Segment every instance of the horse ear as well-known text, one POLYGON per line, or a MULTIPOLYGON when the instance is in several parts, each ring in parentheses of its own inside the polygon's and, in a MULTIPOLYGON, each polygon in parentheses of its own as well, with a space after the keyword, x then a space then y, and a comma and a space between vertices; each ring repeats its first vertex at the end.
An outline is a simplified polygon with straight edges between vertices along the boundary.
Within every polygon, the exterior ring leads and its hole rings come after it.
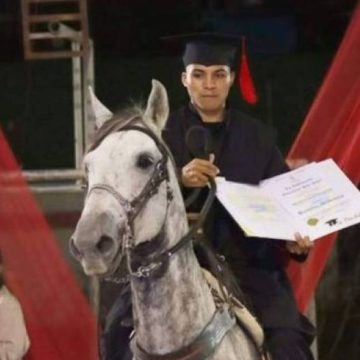
POLYGON ((108 120, 113 117, 113 113, 108 109, 99 101, 94 92, 91 86, 89 86, 90 101, 92 110, 95 117, 95 119, 96 127, 99 128, 108 120))
POLYGON ((164 127, 166 123, 169 113, 169 108, 167 92, 163 84, 153 78, 152 83, 152 89, 147 102, 147 106, 144 114, 146 119, 148 119, 161 131, 164 127))

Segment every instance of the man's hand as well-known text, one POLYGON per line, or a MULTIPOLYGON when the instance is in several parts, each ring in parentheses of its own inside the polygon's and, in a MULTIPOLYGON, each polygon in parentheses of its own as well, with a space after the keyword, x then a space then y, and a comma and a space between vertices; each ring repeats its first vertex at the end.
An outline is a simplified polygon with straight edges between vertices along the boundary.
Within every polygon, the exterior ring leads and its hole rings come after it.
POLYGON ((295 233, 295 241, 290 241, 286 242, 286 248, 291 254, 302 255, 307 255, 312 248, 313 247, 313 243, 308 236, 302 237, 299 233, 295 233))
POLYGON ((183 185, 186 187, 202 187, 207 185, 209 177, 215 178, 218 173, 219 173, 219 169, 213 164, 215 158, 214 154, 210 154, 209 160, 200 159, 196 158, 187 164, 182 168, 181 180, 183 185))
POLYGON ((289 159, 290 158, 286 159, 286 162, 288 166, 291 170, 293 170, 306 165, 309 164, 309 160, 308 160, 305 158, 293 158, 289 159))

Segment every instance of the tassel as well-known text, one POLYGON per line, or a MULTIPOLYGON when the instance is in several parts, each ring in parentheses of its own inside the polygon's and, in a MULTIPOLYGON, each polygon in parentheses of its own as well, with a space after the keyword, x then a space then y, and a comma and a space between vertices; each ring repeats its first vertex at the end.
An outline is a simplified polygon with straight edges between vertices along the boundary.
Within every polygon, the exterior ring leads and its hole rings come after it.
POLYGON ((255 88, 250 72, 246 51, 245 43, 245 39, 246 38, 242 37, 242 48, 240 64, 239 69, 239 85, 240 91, 244 100, 248 103, 252 105, 256 104, 258 100, 255 88))

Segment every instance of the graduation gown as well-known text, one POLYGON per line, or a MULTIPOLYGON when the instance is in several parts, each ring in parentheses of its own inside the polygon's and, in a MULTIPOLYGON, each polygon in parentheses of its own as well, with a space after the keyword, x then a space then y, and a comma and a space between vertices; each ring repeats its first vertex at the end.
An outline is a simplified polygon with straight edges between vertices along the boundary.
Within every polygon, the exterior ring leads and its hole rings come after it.
MULTIPOLYGON (((285 251, 283 241, 259 238, 251 238, 245 237, 243 232, 219 202, 215 200, 211 214, 205 223, 204 232, 217 252, 224 255, 235 275, 241 288, 250 300, 256 315, 265 328, 291 328, 299 331, 304 330, 304 319, 297 309, 292 290, 284 268, 281 252, 285 251)), ((276 145, 274 131, 270 128, 235 109, 227 108, 224 121, 212 133, 215 138, 215 144, 212 150, 215 154, 215 164, 220 170, 220 176, 224 176, 226 180, 250 184, 257 184, 262 180, 282 173, 288 170, 287 166, 276 145)), ((193 107, 189 104, 170 115, 163 136, 173 155, 177 166, 179 170, 193 158, 186 146, 185 139, 188 129, 193 126, 204 126, 203 122, 193 107)))

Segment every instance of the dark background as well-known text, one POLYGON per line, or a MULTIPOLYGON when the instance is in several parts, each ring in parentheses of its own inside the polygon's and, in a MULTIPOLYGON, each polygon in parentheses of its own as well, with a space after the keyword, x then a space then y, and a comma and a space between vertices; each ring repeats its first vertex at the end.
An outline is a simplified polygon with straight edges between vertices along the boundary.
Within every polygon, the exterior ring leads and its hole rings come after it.
MULTIPOLYGON (((279 133, 279 144, 284 153, 288 150, 313 100, 345 30, 355 4, 355 0, 245 0, 241 1, 137 0, 92 0, 88 2, 90 34, 95 43, 95 71, 96 91, 99 98, 113 110, 130 100, 145 100, 149 91, 151 78, 156 78, 166 84, 173 110, 186 100, 186 94, 180 83, 181 63, 179 59, 180 52, 176 47, 167 45, 160 40, 160 36, 206 30, 245 35, 247 39, 247 49, 250 67, 259 97, 259 103, 252 107, 242 101, 236 85, 231 94, 231 101, 246 112, 276 127, 279 133)), ((20 1, 2 0, 0 4, 0 82, 2 86, 0 93, 0 121, 20 162, 25 169, 70 168, 74 166, 71 60, 24 61, 23 57, 20 1)))
MULTIPOLYGON (((180 83, 181 63, 178 49, 159 40, 160 36, 206 30, 246 35, 250 67, 260 101, 255 107, 243 102, 235 84, 230 100, 244 111, 272 125, 278 130, 279 146, 285 154, 291 145, 313 101, 345 31, 355 5, 356 0, 215 0, 211 1, 167 0, 88 0, 90 34, 95 43, 95 79, 97 96, 113 111, 132 100, 143 101, 147 98, 152 77, 163 82, 168 90, 172 110, 188 99, 180 83)), ((0 0, 0 124, 7 135, 14 152, 24 169, 74 168, 71 60, 24 61, 23 52, 20 0, 0 0)), ((332 255, 317 294, 319 356, 320 360, 358 360, 360 356, 359 319, 359 240, 360 227, 356 226, 341 232, 336 251, 332 255)))

